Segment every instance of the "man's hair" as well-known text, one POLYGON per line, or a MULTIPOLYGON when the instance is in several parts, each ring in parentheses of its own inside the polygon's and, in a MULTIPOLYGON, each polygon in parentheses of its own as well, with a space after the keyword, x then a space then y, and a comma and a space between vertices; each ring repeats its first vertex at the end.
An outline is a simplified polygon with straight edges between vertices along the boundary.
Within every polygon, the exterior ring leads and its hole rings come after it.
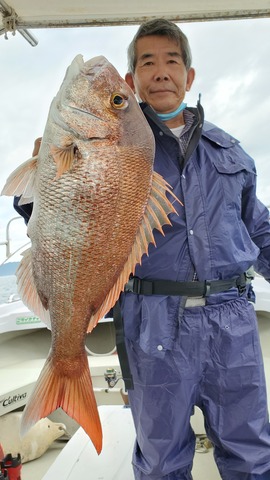
POLYGON ((176 42, 179 47, 180 47, 184 64, 188 71, 191 66, 192 58, 190 46, 188 40, 186 36, 176 24, 172 22, 165 19, 159 18, 161 19, 153 19, 143 23, 139 28, 128 48, 127 54, 128 60, 128 71, 134 75, 137 61, 136 50, 136 44, 138 39, 147 36, 152 35, 161 36, 165 36, 172 40, 176 42))

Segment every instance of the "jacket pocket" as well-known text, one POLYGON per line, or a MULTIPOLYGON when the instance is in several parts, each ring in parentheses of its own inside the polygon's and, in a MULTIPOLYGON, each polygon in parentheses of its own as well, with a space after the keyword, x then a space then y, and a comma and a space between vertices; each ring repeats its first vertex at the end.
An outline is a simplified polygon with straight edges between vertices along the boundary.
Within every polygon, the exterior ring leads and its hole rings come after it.
POLYGON ((219 154, 212 159, 212 163, 218 174, 221 189, 228 208, 234 210, 240 214, 241 212, 243 190, 247 184, 253 183, 254 179, 249 179, 248 177, 257 175, 251 165, 250 165, 237 155, 237 148, 225 149, 220 147, 219 154))

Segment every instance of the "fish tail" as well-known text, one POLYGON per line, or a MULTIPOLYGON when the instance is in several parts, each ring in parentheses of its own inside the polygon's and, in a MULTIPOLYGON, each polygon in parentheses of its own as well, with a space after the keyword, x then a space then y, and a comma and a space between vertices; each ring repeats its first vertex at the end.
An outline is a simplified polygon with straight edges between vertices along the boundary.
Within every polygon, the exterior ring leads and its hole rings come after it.
POLYGON ((55 410, 60 407, 72 418, 81 425, 90 438, 98 454, 102 451, 102 430, 88 365, 87 356, 80 364, 80 370, 79 374, 73 376, 69 376, 62 372, 57 364, 53 361, 53 357, 49 355, 30 398, 23 413, 21 425, 21 436, 25 435, 32 426, 42 418, 46 417, 55 410))

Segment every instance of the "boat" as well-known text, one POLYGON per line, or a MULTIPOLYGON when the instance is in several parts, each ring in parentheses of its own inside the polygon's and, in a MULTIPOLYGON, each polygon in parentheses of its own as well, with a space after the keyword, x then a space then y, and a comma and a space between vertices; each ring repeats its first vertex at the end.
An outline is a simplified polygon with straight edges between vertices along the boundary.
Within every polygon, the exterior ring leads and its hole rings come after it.
MULTIPOLYGON (((91 334, 87 336, 86 346, 93 385, 103 428, 104 440, 104 447, 100 456, 98 456, 90 440, 81 427, 60 409, 50 415, 49 420, 66 425, 66 433, 56 441, 51 446, 41 457, 23 465, 23 472, 28 480, 62 480, 86 478, 86 472, 91 468, 91 480, 123 480, 132 479, 131 458, 135 435, 132 419, 115 345, 115 330, 112 318, 103 318, 91 334)), ((13 412, 22 411, 33 388, 47 356, 50 346, 50 332, 45 324, 25 306, 14 289, 7 302, 0 304, 0 418, 13 412)), ((260 332, 267 379, 270 379, 270 284, 262 277, 256 274, 252 283, 256 296, 255 308, 260 332)), ((209 480, 217 480, 218 474, 211 448, 204 445, 207 440, 201 410, 196 407, 191 423, 198 440, 194 463, 193 475, 196 480, 196 473, 206 469, 209 480), (200 453, 209 453, 206 458, 200 453)), ((7 228, 6 241, 1 243, 6 245, 8 255, 4 263, 10 262, 16 252, 11 251, 9 233, 7 228)), ((270 382, 268 381, 268 394, 270 410, 270 382)))
POLYGON ((138 25, 146 19, 161 17, 177 22, 185 22, 223 20, 270 17, 269 0, 257 0, 255 4, 249 0, 236 0, 230 4, 225 0, 214 2, 207 0, 200 2, 192 0, 182 0, 180 9, 178 0, 167 0, 165 4, 160 0, 151 3, 137 2, 126 3, 124 8, 121 0, 92 2, 85 0, 77 0, 75 5, 73 0, 57 0, 51 3, 49 9, 44 0, 0 0, 0 13, 2 13, 2 22, 0 21, 0 34, 8 38, 8 34, 17 32, 24 37, 29 44, 33 46, 38 45, 38 40, 29 29, 59 28, 97 26, 138 25))
MULTIPOLYGON (((132 480, 131 458, 135 435, 131 414, 115 346, 114 325, 112 319, 102 319, 94 331, 87 339, 88 360, 92 375, 94 388, 104 433, 104 447, 100 456, 97 455, 88 437, 80 427, 59 409, 49 417, 55 422, 64 422, 67 427, 67 433, 53 443, 49 449, 39 458, 23 465, 22 472, 22 480, 72 480, 88 478, 92 480, 132 480)), ((129 25, 138 24, 147 18, 161 16, 170 20, 183 22, 270 17, 269 0, 257 0, 256 5, 248 0, 237 0, 230 5, 224 0, 214 4, 209 1, 199 2, 183 0, 180 13, 178 0, 168 0, 164 11, 164 3, 159 0, 151 4, 138 2, 126 4, 123 11, 123 2, 116 0, 113 3, 103 0, 95 4, 86 0, 77 0, 75 16, 73 0, 57 0, 48 8, 44 0, 0 0, 0 34, 7 38, 18 32, 31 46, 38 45, 38 29, 75 27, 76 28, 106 25, 129 25), (35 29, 35 36, 31 30, 35 29)), ((22 411, 31 392, 46 358, 50 344, 50 332, 40 319, 27 309, 14 290, 6 303, 0 304, 0 418, 16 411, 22 411)), ((267 379, 270 378, 270 286, 263 278, 256 275, 253 284, 257 296, 255 306, 262 343, 267 379)), ((213 459, 211 446, 207 444, 201 411, 196 408, 192 420, 192 425, 198 439, 193 471, 194 480, 205 478, 209 480, 217 480, 219 475, 213 459)), ((7 250, 7 261, 12 261, 12 252, 7 250)), ((9 239, 3 242, 9 250, 9 239)), ((268 397, 270 400, 270 386, 268 381, 268 397)))

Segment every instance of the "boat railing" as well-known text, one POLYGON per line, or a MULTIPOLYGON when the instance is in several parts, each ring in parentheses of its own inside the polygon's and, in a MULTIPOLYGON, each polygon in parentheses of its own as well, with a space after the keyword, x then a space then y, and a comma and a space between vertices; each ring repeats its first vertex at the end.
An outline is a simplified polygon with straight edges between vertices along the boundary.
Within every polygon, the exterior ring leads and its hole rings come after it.
POLYGON ((11 294, 8 299, 7 302, 8 303, 12 303, 17 302, 21 300, 20 295, 17 293, 13 293, 15 294, 11 294))
POLYGON ((31 242, 29 241, 14 251, 12 253, 11 248, 11 244, 10 227, 11 223, 16 220, 21 220, 22 222, 23 218, 20 216, 15 217, 11 218, 7 224, 6 229, 6 237, 5 241, 1 242, 0 241, 0 246, 5 246, 6 248, 6 256, 5 260, 1 263, 0 262, 0 266, 5 264, 7 261, 21 250, 30 244, 31 242))

